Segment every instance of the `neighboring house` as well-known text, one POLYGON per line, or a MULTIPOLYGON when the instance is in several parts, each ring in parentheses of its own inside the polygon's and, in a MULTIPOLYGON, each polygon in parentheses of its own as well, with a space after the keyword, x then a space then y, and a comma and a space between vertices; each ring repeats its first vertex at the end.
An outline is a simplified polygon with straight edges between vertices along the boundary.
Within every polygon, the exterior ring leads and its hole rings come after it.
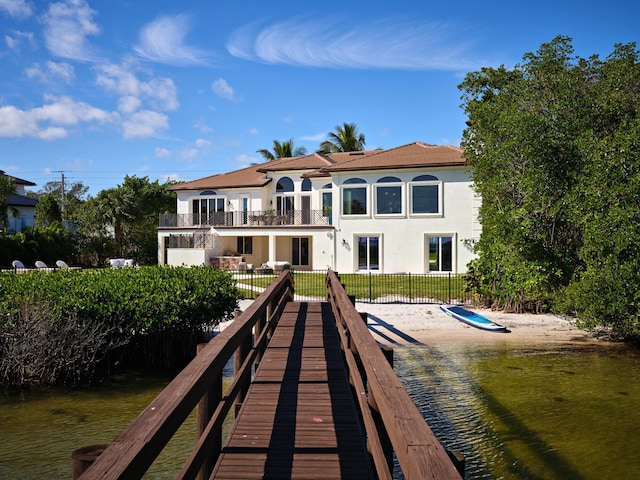
POLYGON ((182 265, 236 265, 239 258, 258 269, 265 262, 288 262, 293 269, 305 270, 330 268, 339 272, 420 273, 464 273, 468 262, 474 257, 473 245, 481 233, 477 216, 480 200, 471 188, 471 180, 461 149, 449 146, 435 146, 417 142, 387 150, 341 153, 322 155, 316 153, 300 157, 279 159, 242 169, 171 186, 177 194, 177 215, 161 215, 159 231, 159 264, 182 265), (235 257, 236 263, 224 263, 224 256, 235 257))
POLYGON ((8 213, 8 218, 9 222, 8 229, 9 232, 21 232, 23 229, 35 226, 35 214, 38 201, 34 199, 30 198, 25 195, 25 186, 31 187, 36 185, 35 183, 5 174, 6 173, 0 170, 0 175, 7 176, 13 179, 16 193, 8 198, 6 203, 9 208, 8 213))

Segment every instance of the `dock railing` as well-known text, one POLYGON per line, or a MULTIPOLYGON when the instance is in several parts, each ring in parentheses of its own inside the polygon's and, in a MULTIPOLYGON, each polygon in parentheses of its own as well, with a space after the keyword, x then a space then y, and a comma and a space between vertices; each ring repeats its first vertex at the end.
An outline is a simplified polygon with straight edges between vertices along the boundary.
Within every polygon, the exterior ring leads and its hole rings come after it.
POLYGON ((392 479, 394 452, 405 479, 458 479, 462 478, 451 457, 437 439, 404 388, 380 346, 369 333, 366 323, 341 285, 338 275, 330 270, 326 276, 327 296, 336 320, 351 384, 354 390, 366 432, 369 448, 378 478, 392 479))
POLYGON ((77 478, 88 479, 120 479, 141 478, 191 412, 197 407, 197 444, 176 478, 208 478, 222 449, 222 429, 224 421, 230 411, 242 403, 248 389, 253 369, 259 362, 267 343, 287 302, 293 299, 293 279, 290 272, 285 271, 243 312, 226 328, 202 348, 198 354, 128 427, 110 444, 84 472, 77 472, 77 478), (223 368, 234 355, 234 379, 224 396, 222 386, 223 368))

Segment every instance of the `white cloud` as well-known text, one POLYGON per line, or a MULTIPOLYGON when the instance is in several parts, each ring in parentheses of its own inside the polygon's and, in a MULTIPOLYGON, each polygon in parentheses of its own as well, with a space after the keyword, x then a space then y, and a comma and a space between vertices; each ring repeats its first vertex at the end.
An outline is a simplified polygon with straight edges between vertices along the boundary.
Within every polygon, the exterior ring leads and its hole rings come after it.
POLYGON ((23 0, 0 0, 0 10, 5 12, 11 16, 17 18, 26 18, 32 15, 32 11, 31 6, 23 0))
POLYGON ((146 138, 155 136, 160 131, 168 130, 169 125, 168 118, 166 115, 147 110, 143 110, 135 113, 122 122, 123 136, 126 139, 141 138, 146 138))
POLYGON ((249 134, 252 135, 258 135, 259 133, 258 129, 256 128, 252 128, 249 130, 249 134))
POLYGON ((230 100, 234 100, 234 92, 233 88, 229 85, 225 79, 219 78, 213 82, 211 87, 213 92, 217 95, 223 98, 230 100))
POLYGON ((212 146, 212 142, 204 139, 200 138, 196 140, 195 144, 198 149, 208 151, 212 146))
POLYGON ((207 54, 203 51, 185 44, 185 37, 191 29, 191 18, 183 14, 171 16, 161 16, 145 26, 140 33, 140 43, 135 48, 136 53, 141 57, 151 61, 178 66, 195 65, 202 65, 207 63, 207 54))
POLYGON ((87 39, 91 35, 96 35, 100 33, 100 28, 93 20, 93 16, 96 12, 89 7, 85 0, 67 0, 50 4, 48 12, 43 16, 45 43, 50 52, 57 56, 82 61, 95 60, 97 56, 87 39))
POLYGON ((240 154, 235 157, 236 162, 240 163, 241 165, 245 165, 247 166, 252 164, 253 163, 260 163, 265 160, 263 159, 259 159, 256 157, 249 155, 244 154, 240 154))
POLYGON ((96 83, 100 86, 123 97, 135 97, 148 100, 154 108, 170 111, 176 110, 179 106, 176 87, 172 79, 163 77, 155 78, 145 82, 138 79, 135 74, 135 69, 133 65, 129 64, 118 65, 114 64, 104 64, 96 68, 98 71, 96 83))
POLYGON ((75 77, 74 67, 66 62, 57 63, 49 60, 43 65, 37 63, 25 69, 27 77, 36 79, 42 82, 47 83, 52 81, 61 80, 68 84, 72 82, 75 77))
POLYGON ((142 103, 138 97, 132 96, 124 96, 119 98, 118 103, 118 111, 128 115, 133 113, 140 108, 142 103))
POLYGON ((180 160, 185 162, 189 162, 197 158, 200 152, 197 148, 184 148, 180 153, 180 160))
POLYGON ((171 173, 173 174, 166 174, 160 175, 160 179, 162 179, 164 183, 171 181, 176 182, 182 181, 182 179, 180 175, 176 173, 171 173))
POLYGON ((318 142, 323 141, 326 139, 327 135, 326 133, 319 133, 317 134, 301 136, 299 140, 307 141, 311 141, 318 142))
POLYGON ((438 70, 456 71, 473 68, 479 64, 467 59, 468 44, 460 39, 469 38, 469 34, 451 23, 418 21, 394 18, 359 25, 326 18, 306 18, 297 17, 260 28, 258 24, 250 24, 233 32, 227 44, 227 51, 236 57, 273 64, 283 64, 308 67, 363 69, 438 70))
POLYGON ((114 121, 114 115, 83 102, 77 102, 68 97, 57 97, 46 96, 44 105, 30 110, 22 110, 12 106, 0 107, 0 137, 9 137, 13 138, 32 137, 47 140, 54 140, 68 136, 67 127, 85 123, 93 123, 105 124, 114 121))
POLYGON ((18 51, 22 43, 26 42, 33 48, 35 47, 36 43, 34 39, 34 34, 31 32, 14 31, 9 34, 5 35, 5 42, 8 48, 13 51, 18 51))
POLYGON ((164 148, 156 147, 154 154, 155 159, 156 158, 167 158, 171 157, 171 153, 168 149, 164 148))

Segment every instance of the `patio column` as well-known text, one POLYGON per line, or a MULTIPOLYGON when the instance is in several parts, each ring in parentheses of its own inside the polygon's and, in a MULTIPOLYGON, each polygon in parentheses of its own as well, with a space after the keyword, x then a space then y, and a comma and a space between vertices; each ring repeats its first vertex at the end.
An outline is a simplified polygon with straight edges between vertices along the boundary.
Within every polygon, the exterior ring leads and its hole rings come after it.
POLYGON ((269 252, 268 250, 269 256, 269 261, 271 262, 275 262, 276 260, 276 236, 272 234, 269 234, 269 252))

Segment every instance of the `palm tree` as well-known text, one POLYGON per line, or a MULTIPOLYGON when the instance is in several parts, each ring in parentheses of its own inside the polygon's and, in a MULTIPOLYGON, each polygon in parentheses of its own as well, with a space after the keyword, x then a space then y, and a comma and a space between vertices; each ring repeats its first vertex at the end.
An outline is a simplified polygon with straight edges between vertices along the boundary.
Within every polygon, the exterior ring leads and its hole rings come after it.
POLYGON ((257 150, 257 153, 260 153, 267 162, 278 158, 286 158, 306 155, 308 150, 304 147, 298 147, 294 148, 294 142, 292 138, 287 141, 280 142, 274 139, 273 146, 273 153, 266 149, 257 150))
POLYGON ((318 151, 320 153, 350 152, 355 151, 360 151, 364 150, 365 144, 365 138, 364 134, 358 132, 358 126, 354 123, 347 123, 345 122, 342 127, 338 125, 335 128, 335 132, 330 132, 326 141, 322 142, 318 151))

